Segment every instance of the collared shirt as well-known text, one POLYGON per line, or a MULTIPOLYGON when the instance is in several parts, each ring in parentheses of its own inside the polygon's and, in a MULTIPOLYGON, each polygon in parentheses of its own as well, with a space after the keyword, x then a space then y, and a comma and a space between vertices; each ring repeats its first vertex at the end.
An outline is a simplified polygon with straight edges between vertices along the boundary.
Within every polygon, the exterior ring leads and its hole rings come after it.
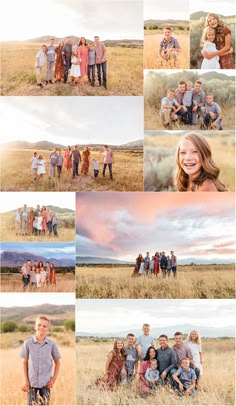
POLYGON ((37 60, 36 60, 35 65, 35 67, 39 66, 40 67, 44 65, 44 59, 45 53, 42 50, 38 51, 36 55, 36 59, 38 59, 39 61, 37 64, 37 60))
POLYGON ((96 56, 95 49, 89 49, 88 54, 88 65, 95 65, 96 60, 96 56))
POLYGON ((112 162, 112 150, 110 149, 108 149, 103 152, 104 160, 103 158, 103 163, 107 164, 111 164, 112 162))
POLYGON ((141 347, 142 360, 145 357, 148 350, 150 346, 154 346, 155 342, 154 338, 153 337, 149 335, 145 335, 143 334, 137 338, 137 345, 138 343, 141 347))
POLYGON ((181 366, 181 362, 183 358, 189 358, 191 361, 193 358, 191 351, 186 345, 187 344, 181 344, 183 345, 179 348, 175 347, 177 346, 175 345, 172 347, 176 354, 177 360, 177 367, 179 368, 181 366))
POLYGON ((46 212, 46 220, 47 222, 51 222, 53 218, 53 211, 50 210, 46 212))
POLYGON ((188 388, 191 384, 192 380, 196 379, 196 375, 194 369, 190 368, 186 371, 181 367, 180 367, 177 372, 178 373, 178 377, 181 382, 185 388, 188 388))
POLYGON ((172 37, 170 37, 170 41, 167 41, 166 38, 163 38, 160 44, 160 51, 163 50, 169 49, 170 48, 174 48, 179 49, 180 47, 180 46, 176 38, 172 37))
POLYGON ((15 221, 19 223, 21 222, 21 213, 19 213, 18 210, 15 214, 15 221))
POLYGON ((162 112, 165 108, 164 109, 164 105, 173 106, 178 106, 178 103, 176 99, 175 98, 171 100, 172 99, 170 99, 166 96, 167 97, 163 97, 161 101, 161 110, 162 112))
POLYGON ((217 115, 219 115, 221 112, 220 106, 217 103, 213 102, 210 104, 209 105, 206 101, 204 105, 202 108, 204 111, 206 110, 211 112, 217 115))
POLYGON ((198 93, 195 92, 195 89, 193 92, 193 105, 196 105, 205 103, 205 92, 202 90, 198 93))
POLYGON ((177 361, 176 354, 174 350, 168 346, 167 346, 163 349, 161 348, 157 349, 157 353, 158 367, 160 374, 165 371, 167 373, 176 366, 177 361))
POLYGON ((153 370, 152 368, 147 368, 145 375, 146 380, 151 381, 151 380, 158 381, 160 373, 159 372, 157 369, 153 370))
POLYGON ((52 370, 53 364, 53 360, 57 360, 61 358, 61 356, 55 343, 46 337, 43 343, 38 342, 35 336, 25 341, 21 350, 20 355, 21 358, 28 359, 28 377, 31 387, 37 388, 41 388, 45 386, 49 381, 51 377, 52 370))
POLYGON ((175 93, 175 98, 180 106, 181 105, 183 104, 183 99, 184 93, 181 92, 177 89, 175 93))
POLYGON ((64 46, 62 48, 63 56, 62 54, 63 60, 63 61, 67 61, 66 60, 70 61, 71 59, 72 49, 72 45, 70 44, 64 44, 64 46))
POLYGON ((104 56, 105 50, 105 45, 103 43, 99 42, 99 43, 95 45, 96 59, 96 63, 98 64, 102 63, 102 59, 104 63, 106 61, 106 57, 104 56))
POLYGON ((56 50, 55 46, 51 45, 50 44, 47 48, 46 53, 48 63, 49 62, 54 62, 55 60, 55 48, 56 50))
POLYGON ((27 220, 28 218, 28 210, 26 209, 22 209, 21 212, 21 217, 23 220, 27 220))
POLYGON ((171 258, 172 263, 172 267, 176 267, 177 265, 177 257, 174 255, 172 255, 171 258))
POLYGON ((192 105, 193 93, 193 89, 189 89, 191 90, 186 90, 183 96, 183 102, 182 102, 184 106, 190 107, 192 105))
POLYGON ((125 350, 127 357, 126 356, 125 366, 127 370, 129 375, 133 375, 134 367, 135 363, 137 362, 139 358, 138 357, 138 352, 136 348, 135 347, 131 347, 131 348, 127 345, 126 347, 125 345, 125 350))

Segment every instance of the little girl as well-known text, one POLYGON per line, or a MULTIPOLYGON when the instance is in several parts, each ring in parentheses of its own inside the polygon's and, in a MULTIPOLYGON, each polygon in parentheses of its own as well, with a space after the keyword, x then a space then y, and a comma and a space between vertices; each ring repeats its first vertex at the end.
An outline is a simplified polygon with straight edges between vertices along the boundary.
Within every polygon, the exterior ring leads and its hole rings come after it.
POLYGON ((70 74, 71 78, 71 82, 72 84, 76 84, 77 82, 77 77, 78 79, 81 75, 80 68, 80 59, 77 55, 77 50, 73 50, 72 52, 71 63, 72 64, 71 67, 70 74))
POLYGON ((40 155, 38 156, 37 169, 37 173, 40 178, 42 178, 45 173, 46 173, 45 166, 45 161, 42 155, 40 155))
MULTIPOLYGON (((196 330, 192 330, 194 331, 191 331, 187 338, 186 343, 187 346, 190 350, 193 356, 193 360, 196 368, 197 367, 200 371, 200 375, 202 375, 202 358, 201 339, 199 334, 196 330)), ((199 379, 198 377, 198 381, 199 383, 199 379)))
POLYGON ((180 140, 177 146, 176 155, 176 160, 177 166, 174 177, 174 182, 178 191, 218 191, 226 191, 225 185, 219 180, 219 175, 220 171, 213 160, 210 146, 205 138, 201 134, 192 132, 184 135, 180 140))
POLYGON ((41 268, 37 267, 35 272, 36 272, 35 278, 36 280, 36 284, 37 288, 41 288, 41 278, 40 269, 41 268))
POLYGON ((145 271, 145 262, 143 258, 142 259, 140 265, 138 274, 141 275, 143 275, 145 271))
POLYGON ((42 212, 41 214, 40 212, 37 220, 37 234, 40 235, 42 234, 43 226, 42 224, 43 222, 42 212))
MULTIPOLYGON (((204 29, 202 38, 201 42, 203 47, 202 51, 205 51, 209 53, 212 52, 217 52, 217 50, 215 42, 214 42, 216 38, 216 32, 214 28, 208 26, 204 29)), ((201 67, 201 69, 220 69, 219 56, 216 56, 210 59, 204 58, 201 67)))
POLYGON ((117 386, 121 380, 122 372, 124 370, 126 355, 125 356, 124 340, 118 339, 114 344, 113 350, 109 353, 105 367, 105 372, 104 376, 96 380, 96 385, 100 387, 101 389, 112 390, 116 389, 117 386))

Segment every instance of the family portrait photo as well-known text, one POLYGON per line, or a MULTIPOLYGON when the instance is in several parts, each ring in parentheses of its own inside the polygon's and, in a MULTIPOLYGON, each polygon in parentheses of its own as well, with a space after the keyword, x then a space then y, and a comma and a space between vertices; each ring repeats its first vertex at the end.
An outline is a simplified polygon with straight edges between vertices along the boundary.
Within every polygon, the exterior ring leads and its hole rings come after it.
POLYGON ((197 2, 190 0, 190 67, 193 69, 235 69, 235 15, 234 2, 231 0, 227 0, 223 2, 219 2, 215 0, 209 0, 207 1, 201 0, 197 2))
POLYGON ((1 252, 0 256, 1 264, 1 292, 22 292, 26 293, 35 292, 73 292, 75 288, 75 243, 51 243, 49 244, 44 242, 40 243, 35 242, 33 243, 11 243, 3 242, 1 245, 1 252))
POLYGON ((15 241, 40 242, 46 241, 51 242, 61 241, 65 242, 74 241, 75 231, 75 199, 73 193, 52 193, 47 192, 43 193, 38 192, 34 193, 30 192, 26 193, 13 192, 11 195, 12 199, 10 201, 8 193, 4 192, 1 195, 1 210, 0 214, 1 228, 1 241, 17 242, 15 241))
POLYGON ((74 295, 70 293, 58 294, 47 293, 35 295, 30 292, 27 297, 18 293, 14 294, 14 302, 10 294, 2 293, 1 320, 1 361, 0 374, 2 387, 9 388, 1 391, 0 398, 1 405, 75 405, 76 388, 74 384, 76 371, 75 354, 75 308, 74 295))
POLYGON ((54 192, 99 191, 143 191, 143 97, 131 98, 127 97, 107 98, 55 98, 52 106, 50 97, 22 98, 5 98, 2 103, 4 120, 2 124, 5 136, 1 141, 0 147, 1 159, 1 189, 5 192, 23 191, 54 192), (18 119, 12 121, 12 115, 18 119))
POLYGON ((2 94, 6 96, 139 96, 143 95, 143 9, 142 2, 138 0, 127 0, 124 13, 122 2, 118 0, 106 1, 87 0, 63 2, 55 0, 42 0, 39 21, 43 17, 43 24, 36 24, 35 10, 38 5, 36 1, 26 0, 25 5, 28 13, 22 13, 22 6, 15 0, 11 0, 4 4, 2 11, 3 23, 2 34, 0 38, 2 51, 2 94), (20 31, 16 28, 18 14, 21 15, 21 24, 20 31), (5 22, 12 21, 11 27, 5 22), (122 18, 116 17, 122 14, 122 18), (14 19, 12 14, 14 8, 14 19))
POLYGON ((235 190, 235 165, 234 161, 235 139, 235 135, 233 131, 193 131, 145 131, 144 138, 144 190, 152 192, 168 191, 171 192, 175 191, 212 192, 226 192, 235 190))
POLYGON ((207 193, 202 199, 202 194, 184 193, 176 193, 172 200, 169 193, 150 193, 96 193, 96 203, 90 193, 77 193, 76 198, 76 298, 81 299, 97 299, 114 298, 118 299, 171 298, 233 298, 235 293, 234 284, 235 271, 234 266, 234 244, 232 238, 234 227, 234 191, 221 194, 207 193))
POLYGON ((146 70, 144 82, 145 113, 145 130, 157 130, 161 129, 174 130, 194 129, 197 130, 234 130, 235 126, 235 79, 234 70, 230 69, 223 72, 215 70, 202 71, 192 70, 179 70, 174 73, 170 70, 157 71, 151 70, 146 70))
POLYGON ((234 313, 230 301, 225 299, 220 301, 212 300, 115 300, 97 300, 81 300, 76 303, 76 329, 78 362, 77 371, 77 405, 97 405, 124 403, 135 405, 187 405, 191 404, 202 405, 211 405, 234 404, 234 394, 231 389, 234 381, 234 375, 230 369, 234 362, 234 338, 235 334, 232 319, 234 313), (90 353, 94 353, 94 360, 89 357, 90 353))
POLYGON ((189 0, 184 0, 175 7, 176 2, 173 0, 166 2, 159 0, 144 0, 144 69, 189 69, 190 65, 189 61, 190 49, 189 22, 189 0))

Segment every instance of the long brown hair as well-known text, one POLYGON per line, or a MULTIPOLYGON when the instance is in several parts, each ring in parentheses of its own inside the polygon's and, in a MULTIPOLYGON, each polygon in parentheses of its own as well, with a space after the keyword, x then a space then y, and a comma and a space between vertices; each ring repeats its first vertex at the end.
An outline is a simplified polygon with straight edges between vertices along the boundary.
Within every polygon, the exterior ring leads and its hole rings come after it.
POLYGON ((201 171, 198 177, 192 181, 191 191, 197 191, 204 181, 209 180, 213 182, 217 190, 222 192, 227 190, 225 186, 219 179, 219 175, 220 171, 213 160, 210 146, 205 138, 201 134, 192 132, 191 133, 185 134, 180 140, 177 146, 176 155, 176 159, 177 167, 175 171, 174 178, 174 182, 178 191, 187 191, 189 188, 189 177, 181 167, 179 158, 180 146, 184 139, 191 141, 197 150, 201 159, 201 171))
POLYGON ((122 341, 123 345, 123 347, 120 352, 123 358, 124 357, 125 359, 126 355, 126 352, 124 346, 124 341, 121 339, 117 339, 114 344, 113 350, 117 353, 118 353, 117 343, 118 341, 122 341))
POLYGON ((224 32, 224 23, 219 17, 219 16, 213 13, 209 13, 206 18, 206 23, 205 25, 206 27, 210 25, 209 24, 208 21, 209 17, 214 17, 217 21, 217 27, 215 28, 216 32, 216 42, 218 42, 221 37, 225 35, 224 32))

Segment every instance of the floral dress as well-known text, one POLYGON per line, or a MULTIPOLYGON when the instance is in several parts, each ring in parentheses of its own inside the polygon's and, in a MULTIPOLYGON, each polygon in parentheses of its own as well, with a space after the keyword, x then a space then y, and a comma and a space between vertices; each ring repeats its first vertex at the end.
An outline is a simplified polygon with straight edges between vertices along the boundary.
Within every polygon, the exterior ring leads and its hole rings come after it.
POLYGON ((108 369, 108 377, 102 377, 97 379, 96 381, 96 385, 100 387, 100 389, 108 390, 112 390, 116 389, 119 382, 120 382, 122 369, 124 366, 125 362, 125 358, 121 353, 117 352, 113 349, 109 355, 112 353, 112 359, 108 369))
MULTIPOLYGON (((217 50, 218 50, 222 49, 225 45, 225 35, 226 37, 229 33, 231 36, 231 32, 229 28, 225 26, 223 28, 223 32, 220 34, 217 33, 216 38, 216 46, 217 50)), ((220 65, 221 69, 234 69, 233 55, 232 53, 224 56, 220 56, 220 65)))
POLYGON ((86 150, 82 152, 82 162, 81 173, 86 174, 88 174, 89 168, 89 158, 90 152, 86 150))

